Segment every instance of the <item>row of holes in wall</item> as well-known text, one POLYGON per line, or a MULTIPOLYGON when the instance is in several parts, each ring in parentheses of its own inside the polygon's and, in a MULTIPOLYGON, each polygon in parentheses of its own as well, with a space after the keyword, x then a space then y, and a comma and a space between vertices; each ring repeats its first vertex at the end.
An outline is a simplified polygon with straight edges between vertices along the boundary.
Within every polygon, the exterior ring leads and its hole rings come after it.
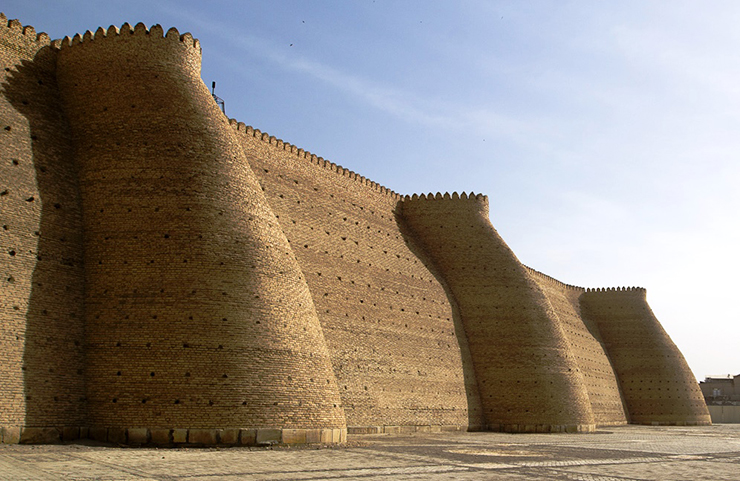
MULTIPOLYGON (((348 201, 343 196, 336 196, 332 193, 328 193, 327 199, 332 199, 328 202, 332 204, 339 202, 350 205, 354 208, 364 213, 369 213, 372 215, 378 215, 373 209, 367 208, 363 205, 359 203, 348 201)), ((289 186, 294 194, 298 191, 293 190, 293 186, 304 185, 311 188, 317 194, 323 192, 320 188, 314 184, 309 185, 297 179, 287 179, 281 174, 276 174, 273 172, 270 176, 281 180, 277 181, 289 186)), ((263 189, 268 195, 279 196, 281 198, 285 198, 285 194, 278 192, 267 192, 262 182, 259 183, 263 185, 263 189)), ((395 220, 380 213, 379 217, 384 220, 395 220)), ((270 170, 262 168, 263 172, 270 175, 270 170)))
MULTIPOLYGON (((220 406, 232 406, 233 404, 221 401, 217 403, 215 400, 210 400, 206 403, 210 406, 214 406, 218 404, 220 406)), ((161 404, 160 400, 155 400, 151 398, 144 398, 140 400, 141 405, 153 402, 161 404)), ((170 404, 179 405, 185 405, 187 401, 179 399, 173 399, 170 404)), ((276 402, 271 403, 275 406, 290 406, 290 404, 283 402, 276 402)), ((251 404, 246 400, 241 402, 241 406, 250 406, 251 404)), ((294 407, 303 405, 302 401, 298 401, 297 403, 291 403, 294 407)), ((111 403, 118 403, 120 399, 115 397, 111 399, 111 403)), ((193 401, 189 401, 198 405, 206 404, 205 402, 193 401)), ((333 408, 342 408, 342 404, 333 404, 333 408)), ((126 401, 135 402, 139 402, 139 400, 129 399, 126 401)), ((163 403, 169 403, 171 402, 165 401, 163 403)))

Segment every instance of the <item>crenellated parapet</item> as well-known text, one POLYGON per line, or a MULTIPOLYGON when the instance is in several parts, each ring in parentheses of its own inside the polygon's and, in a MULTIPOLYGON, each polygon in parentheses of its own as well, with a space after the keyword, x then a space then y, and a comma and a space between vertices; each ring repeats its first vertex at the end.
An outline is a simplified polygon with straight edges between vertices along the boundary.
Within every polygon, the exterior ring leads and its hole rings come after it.
POLYGON ((607 288, 586 288, 585 293, 589 295, 596 294, 602 294, 615 293, 613 294, 630 293, 644 297, 646 296, 646 289, 641 287, 611 287, 607 288))
POLYGON ((443 194, 441 192, 424 194, 426 193, 419 194, 407 195, 403 199, 404 201, 429 200, 450 200, 473 201, 485 203, 485 205, 488 205, 488 196, 481 194, 476 194, 471 191, 470 194, 463 192, 460 194, 454 191, 451 195, 448 191, 443 194))
POLYGON ((149 40, 161 42, 159 49, 170 47, 180 49, 180 53, 185 57, 187 62, 199 72, 202 51, 200 46, 200 42, 189 33, 180 34, 176 28, 172 27, 165 33, 164 29, 158 24, 148 28, 141 22, 132 27, 129 23, 125 23, 119 28, 113 25, 105 29, 100 27, 94 32, 89 30, 82 34, 77 34, 72 37, 65 37, 59 41, 55 41, 54 45, 62 51, 80 46, 84 48, 115 48, 122 52, 127 49, 126 44, 137 44, 143 40, 149 40))
POLYGON ((258 129, 256 129, 234 119, 230 119, 230 123, 236 131, 259 140, 279 150, 291 153, 298 159, 320 167, 332 172, 338 175, 346 177, 381 194, 387 195, 396 200, 400 200, 401 196, 392 190, 373 181, 361 175, 303 149, 284 141, 258 129))
POLYGON ((36 32, 35 28, 31 26, 24 26, 18 19, 8 19, 4 13, 0 12, 0 38, 3 38, 2 42, 6 48, 11 48, 17 52, 34 53, 41 48, 51 44, 51 38, 44 32, 36 32))
POLYGON ((114 25, 107 28, 99 27, 94 33, 89 30, 82 34, 76 34, 72 37, 67 36, 62 39, 60 43, 60 48, 64 48, 85 42, 98 41, 125 41, 130 36, 149 36, 153 38, 165 38, 171 41, 180 42, 184 47, 191 48, 199 55, 201 54, 200 42, 189 33, 180 34, 177 28, 172 27, 165 33, 161 25, 157 24, 149 28, 144 24, 140 22, 133 27, 128 23, 124 23, 120 28, 114 25))
POLYGON ((527 266, 524 266, 532 276, 543 280, 547 282, 552 283, 563 289, 570 291, 577 292, 582 292, 590 290, 588 289, 573 285, 567 284, 532 268, 527 266))

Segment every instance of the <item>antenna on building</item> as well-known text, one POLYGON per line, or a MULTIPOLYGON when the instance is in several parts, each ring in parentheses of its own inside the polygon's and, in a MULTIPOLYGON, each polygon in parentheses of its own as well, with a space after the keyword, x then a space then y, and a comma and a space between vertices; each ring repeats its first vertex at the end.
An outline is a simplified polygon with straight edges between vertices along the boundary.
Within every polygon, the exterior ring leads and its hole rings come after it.
POLYGON ((212 83, 212 96, 217 105, 221 107, 222 112, 225 114, 225 104, 224 100, 217 96, 215 93, 216 82, 214 80, 212 83))

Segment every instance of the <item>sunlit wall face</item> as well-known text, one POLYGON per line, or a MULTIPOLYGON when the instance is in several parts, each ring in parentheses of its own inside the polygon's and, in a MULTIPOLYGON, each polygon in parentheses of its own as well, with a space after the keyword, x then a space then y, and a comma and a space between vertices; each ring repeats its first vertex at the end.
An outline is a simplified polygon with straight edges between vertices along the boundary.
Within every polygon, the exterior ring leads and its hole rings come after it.
POLYGON ((491 221, 524 263, 579 286, 626 285, 647 287, 649 303, 698 376, 740 372, 731 343, 740 336, 740 323, 730 307, 732 275, 740 266, 740 258, 733 247, 740 237, 734 215, 740 207, 737 154, 740 92, 735 84, 740 63, 737 51, 739 6, 731 1, 700 5, 690 2, 633 2, 614 4, 587 4, 491 2, 394 2, 383 0, 345 3, 325 2, 242 2, 237 6, 204 2, 32 2, 7 0, 2 9, 11 18, 46 29, 52 38, 124 21, 156 24, 196 32, 204 48, 203 80, 217 82, 217 94, 226 101, 226 114, 349 168, 397 192, 476 191, 490 195, 491 221))

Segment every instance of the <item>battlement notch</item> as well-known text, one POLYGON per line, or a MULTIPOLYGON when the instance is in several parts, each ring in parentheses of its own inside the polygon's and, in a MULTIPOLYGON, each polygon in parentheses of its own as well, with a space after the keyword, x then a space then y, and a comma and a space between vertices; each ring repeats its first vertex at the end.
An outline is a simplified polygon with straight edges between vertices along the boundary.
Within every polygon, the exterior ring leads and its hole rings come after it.
POLYGON ((172 27, 165 33, 163 27, 158 24, 148 27, 141 22, 137 23, 133 28, 127 21, 119 28, 114 25, 110 26, 106 29, 100 26, 94 33, 88 29, 84 34, 77 33, 72 37, 67 36, 63 38, 60 44, 60 48, 63 49, 83 44, 88 45, 93 42, 110 41, 126 41, 132 38, 137 38, 148 37, 154 39, 164 39, 178 43, 185 47, 194 49, 200 56, 201 50, 200 42, 189 33, 180 34, 177 28, 172 27))
POLYGON ((0 36, 5 38, 18 49, 25 51, 26 55, 34 53, 41 48, 51 44, 51 40, 48 34, 44 32, 37 32, 33 26, 28 25, 24 26, 18 19, 8 19, 4 13, 0 12, 0 36))

